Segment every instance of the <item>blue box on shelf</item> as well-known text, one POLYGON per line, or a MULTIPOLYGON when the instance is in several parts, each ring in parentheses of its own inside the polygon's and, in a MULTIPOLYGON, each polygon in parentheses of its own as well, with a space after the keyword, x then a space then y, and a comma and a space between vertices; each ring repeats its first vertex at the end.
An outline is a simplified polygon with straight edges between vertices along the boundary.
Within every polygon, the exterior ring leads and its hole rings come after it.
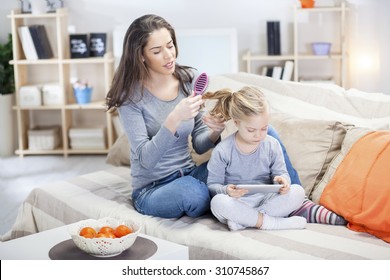
POLYGON ((316 43, 312 43, 312 50, 314 55, 329 55, 330 53, 331 43, 327 42, 314 42, 316 43))
POLYGON ((73 88, 75 99, 76 97, 76 102, 79 104, 86 104, 91 102, 91 97, 93 89, 92 87, 86 87, 84 88, 73 88))

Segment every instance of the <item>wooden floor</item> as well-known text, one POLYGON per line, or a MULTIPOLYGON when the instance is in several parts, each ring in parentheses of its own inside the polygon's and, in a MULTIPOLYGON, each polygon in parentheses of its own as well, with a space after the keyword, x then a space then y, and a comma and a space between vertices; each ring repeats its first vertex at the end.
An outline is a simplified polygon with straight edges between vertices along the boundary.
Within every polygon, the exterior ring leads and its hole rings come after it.
POLYGON ((106 155, 92 155, 85 156, 75 155, 66 157, 60 156, 27 156, 22 158, 16 157, 0 158, 0 236, 8 231, 15 221, 18 209, 33 187, 49 182, 60 180, 112 167, 112 166, 105 163, 106 155))

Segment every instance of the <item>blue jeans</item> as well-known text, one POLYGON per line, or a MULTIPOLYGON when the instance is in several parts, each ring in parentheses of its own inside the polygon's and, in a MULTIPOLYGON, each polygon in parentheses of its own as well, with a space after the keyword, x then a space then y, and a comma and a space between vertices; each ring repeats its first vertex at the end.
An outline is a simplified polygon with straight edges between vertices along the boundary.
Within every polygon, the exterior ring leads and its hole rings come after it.
POLYGON ((197 217, 206 213, 210 208, 210 200, 209 191, 207 185, 207 162, 201 165, 190 169, 182 169, 167 177, 154 182, 147 186, 139 190, 134 191, 132 196, 136 210, 142 214, 165 218, 178 218, 184 215, 192 217, 197 217))
POLYGON ((283 153, 286 166, 288 172, 291 180, 291 184, 296 184, 301 185, 301 183, 297 172, 294 168, 289 158, 286 150, 276 130, 270 125, 269 124, 268 131, 268 135, 272 136, 278 140, 282 148, 283 153))

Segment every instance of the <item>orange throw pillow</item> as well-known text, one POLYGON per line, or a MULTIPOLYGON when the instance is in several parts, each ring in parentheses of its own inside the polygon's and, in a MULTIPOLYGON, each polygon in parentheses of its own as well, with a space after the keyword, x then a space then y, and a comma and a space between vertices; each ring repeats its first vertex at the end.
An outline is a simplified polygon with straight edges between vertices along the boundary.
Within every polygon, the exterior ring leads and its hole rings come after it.
POLYGON ((351 230, 369 233, 390 243, 390 131, 375 131, 367 134, 358 140, 353 146, 340 164, 331 180, 322 193, 320 200, 320 204, 342 216, 349 222, 348 226, 351 230))

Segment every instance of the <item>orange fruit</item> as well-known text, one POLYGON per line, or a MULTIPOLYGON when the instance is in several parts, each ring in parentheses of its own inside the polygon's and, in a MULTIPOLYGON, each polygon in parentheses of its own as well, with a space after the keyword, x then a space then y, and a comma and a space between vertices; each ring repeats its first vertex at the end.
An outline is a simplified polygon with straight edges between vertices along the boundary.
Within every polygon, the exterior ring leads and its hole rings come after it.
POLYGON ((113 233, 107 232, 109 233, 99 233, 94 237, 99 238, 103 238, 101 237, 106 238, 116 238, 116 237, 113 233))
POLYGON ((82 228, 79 234, 81 236, 88 238, 93 238, 97 233, 95 229, 91 227, 85 227, 83 228, 82 228), (93 237, 90 237, 91 236, 93 237))
POLYGON ((88 238, 94 238, 97 236, 91 233, 88 233, 84 235, 81 237, 88 238))
POLYGON ((98 232, 96 236, 95 237, 95 238, 99 238, 106 237, 106 234, 104 233, 98 232))
POLYGON ((130 233, 132 233, 132 229, 125 225, 119 225, 119 226, 115 228, 114 233, 116 237, 121 237, 126 235, 130 233))
POLYGON ((115 234, 113 233, 107 233, 105 234, 107 238, 117 238, 115 234))
POLYGON ((114 231, 115 230, 111 227, 107 226, 102 226, 104 227, 101 227, 98 233, 113 233, 114 231))

